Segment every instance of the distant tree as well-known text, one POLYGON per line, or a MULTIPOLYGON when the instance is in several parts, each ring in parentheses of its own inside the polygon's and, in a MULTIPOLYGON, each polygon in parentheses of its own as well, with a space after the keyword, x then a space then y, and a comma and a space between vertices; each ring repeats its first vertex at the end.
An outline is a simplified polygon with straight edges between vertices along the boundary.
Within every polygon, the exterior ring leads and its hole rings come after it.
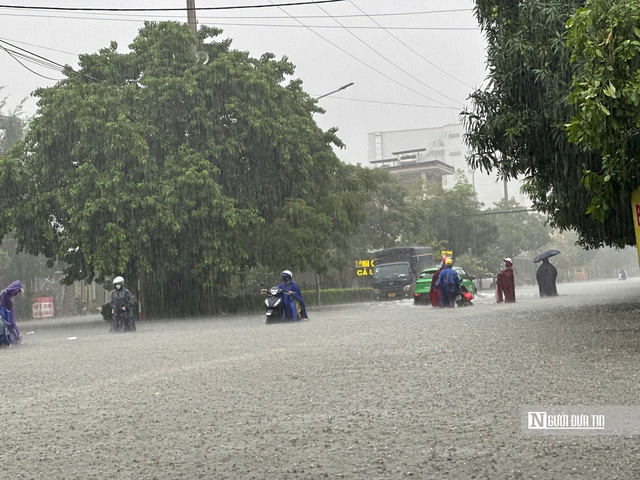
POLYGON ((631 194, 640 184, 640 119, 638 115, 640 101, 640 0, 613 1, 609 0, 590 0, 569 19, 568 43, 572 50, 572 61, 578 65, 569 101, 575 108, 575 115, 568 126, 571 141, 602 153, 603 161, 601 167, 585 172, 585 184, 592 196, 587 213, 602 222, 609 218, 611 211, 626 203, 628 218, 632 219, 631 212, 628 206, 631 194))
POLYGON ((455 178, 455 184, 452 189, 446 190, 437 184, 428 184, 423 195, 416 192, 413 198, 413 209, 415 221, 414 235, 421 236, 431 242, 436 241, 445 244, 449 250, 453 250, 455 256, 466 254, 474 256, 481 256, 490 246, 497 234, 495 226, 490 218, 479 214, 483 205, 478 201, 471 185, 462 171, 457 171, 455 178))
POLYGON ((541 251, 546 250, 554 230, 545 224, 546 219, 537 213, 529 212, 514 199, 507 200, 503 199, 499 202, 495 203, 495 207, 485 211, 492 214, 491 218, 497 229, 497 234, 490 247, 482 257, 484 265, 492 272, 497 272, 503 264, 503 258, 514 257, 522 253, 526 252, 533 256, 541 251))
MULTIPOLYGON (((15 143, 22 139, 27 123, 23 115, 23 103, 21 103, 12 111, 6 111, 6 99, 0 99, 0 156, 5 155, 15 143)), ((0 87, 0 91, 4 88, 0 87)))
POLYGON ((627 192, 619 191, 608 200, 608 216, 603 220, 584 214, 590 209, 594 192, 583 185, 583 170, 600 173, 604 166, 600 153, 569 142, 565 126, 577 111, 568 101, 574 74, 580 71, 580 62, 571 63, 571 52, 566 44, 566 21, 584 4, 584 0, 527 0, 520 2, 509 0, 476 0, 476 15, 488 42, 487 57, 489 76, 486 88, 472 94, 473 108, 464 114, 468 142, 473 152, 470 161, 473 166, 488 171, 494 171, 506 178, 524 178, 526 192, 532 200, 534 208, 548 217, 552 226, 559 229, 576 229, 581 245, 593 248, 608 245, 621 247, 636 244, 627 192))
POLYGON ((368 251, 395 247, 399 241, 405 238, 413 220, 410 213, 407 198, 410 192, 401 184, 400 179, 381 169, 375 170, 379 176, 377 189, 370 200, 365 204, 366 221, 362 224, 358 233, 351 239, 351 243, 363 254, 368 251))
POLYGON ((478 202, 475 194, 465 175, 460 171, 456 174, 454 188, 446 190, 438 183, 420 181, 409 185, 403 186, 397 177, 392 177, 383 171, 378 188, 371 201, 366 204, 367 220, 362 226, 360 232, 352 238, 352 243, 360 253, 399 246, 428 246, 432 248, 435 263, 439 263, 441 259, 440 254, 441 250, 453 250, 455 259, 464 257, 466 266, 480 273, 484 273, 480 258, 484 258, 484 254, 492 249, 499 234, 493 218, 482 214, 482 204, 478 202))
POLYGON ((344 244, 364 220, 362 205, 376 184, 368 170, 340 163, 331 146, 342 146, 334 130, 322 131, 311 116, 322 111, 297 80, 287 81, 295 69, 286 59, 276 61, 270 53, 254 60, 248 53, 230 49, 230 40, 210 41, 222 31, 202 26, 198 32, 199 48, 209 54, 208 64, 198 63, 189 51, 195 40, 186 25, 170 22, 146 23, 126 54, 119 54, 115 43, 95 54, 80 56, 78 73, 66 68, 66 79, 53 87, 38 90, 39 110, 20 149, 9 158, 0 185, 15 189, 12 198, 20 196, 19 206, 5 197, 1 206, 11 212, 20 247, 28 253, 66 262, 65 282, 95 278, 102 283, 121 273, 131 286, 140 278, 144 279, 147 314, 168 315, 215 311, 217 298, 224 293, 232 275, 242 268, 257 265, 295 269, 328 269, 327 250, 344 244))

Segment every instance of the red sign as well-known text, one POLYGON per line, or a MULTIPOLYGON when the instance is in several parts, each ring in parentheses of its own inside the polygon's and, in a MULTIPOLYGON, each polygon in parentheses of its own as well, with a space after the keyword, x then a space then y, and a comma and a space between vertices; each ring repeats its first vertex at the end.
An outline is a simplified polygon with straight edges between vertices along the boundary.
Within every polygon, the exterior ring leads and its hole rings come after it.
POLYGON ((55 306, 54 297, 35 297, 33 304, 33 319, 51 318, 55 316, 55 306))
POLYGON ((636 204, 635 206, 636 214, 636 223, 637 227, 640 227, 640 204, 636 204))

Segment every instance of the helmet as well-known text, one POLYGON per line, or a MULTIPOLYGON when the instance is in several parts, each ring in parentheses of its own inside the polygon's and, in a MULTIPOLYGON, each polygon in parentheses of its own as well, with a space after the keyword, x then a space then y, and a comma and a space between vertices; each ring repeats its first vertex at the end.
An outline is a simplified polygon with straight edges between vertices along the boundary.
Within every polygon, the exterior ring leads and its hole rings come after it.
POLYGON ((124 284, 124 278, 120 276, 118 276, 113 279, 113 283, 114 285, 119 284, 124 284))
POLYGON ((450 266, 451 266, 453 262, 451 258, 446 258, 444 261, 445 265, 450 266))
POLYGON ((292 279, 292 275, 291 271, 287 270, 284 270, 281 274, 282 277, 287 277, 291 279, 292 279))
POLYGON ((512 264, 513 264, 513 260, 510 258, 505 258, 504 261, 505 262, 512 264))

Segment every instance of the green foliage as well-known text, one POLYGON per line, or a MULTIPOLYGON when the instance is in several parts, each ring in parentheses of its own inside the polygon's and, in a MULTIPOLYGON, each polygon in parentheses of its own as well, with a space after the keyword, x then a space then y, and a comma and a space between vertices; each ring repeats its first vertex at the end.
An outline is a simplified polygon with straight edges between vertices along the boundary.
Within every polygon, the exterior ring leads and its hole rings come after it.
POLYGON ((402 186, 397 178, 383 177, 378 190, 366 207, 367 219, 354 241, 362 246, 362 252, 404 245, 424 245, 431 246, 433 250, 452 249, 456 255, 470 251, 480 254, 487 249, 496 232, 490 219, 473 215, 480 212, 481 204, 477 201, 471 186, 462 172, 457 173, 455 186, 447 191, 438 183, 420 182, 406 187, 402 186))
MULTIPOLYGON (((506 0, 476 0, 476 15, 488 41, 489 86, 472 94, 473 110, 464 113, 468 141, 473 151, 470 161, 473 166, 488 171, 495 171, 505 178, 524 177, 526 192, 532 200, 534 208, 548 217, 552 226, 561 230, 576 229, 580 244, 594 249, 603 245, 622 246, 636 244, 632 221, 629 212, 629 198, 623 190, 615 191, 610 198, 602 197, 609 209, 604 221, 585 214, 592 204, 593 191, 588 191, 582 182, 584 170, 601 174, 606 166, 599 152, 585 149, 568 141, 565 125, 576 113, 568 101, 573 76, 580 70, 580 62, 571 62, 571 52, 566 44, 566 22, 583 4, 583 0, 528 0, 521 2, 506 0)), ((610 96, 615 92, 604 83, 610 96)))
POLYGON ((551 237, 552 229, 546 225, 546 220, 539 214, 525 211, 514 199, 508 200, 503 199, 499 202, 495 203, 495 207, 486 211, 495 214, 491 216, 497 230, 497 234, 490 247, 482 256, 483 265, 491 272, 498 272, 503 265, 503 259, 508 257, 512 258, 524 252, 534 255, 541 250, 546 249, 551 237), (499 214, 496 212, 516 212, 499 214))
POLYGON ((332 248, 341 248, 364 220, 362 206, 377 183, 370 171, 341 163, 333 152, 332 145, 343 146, 333 130, 321 131, 311 115, 323 112, 303 90, 300 80, 287 81, 295 67, 285 58, 277 62, 270 53, 258 59, 230 48, 230 41, 212 41, 221 31, 201 26, 197 36, 210 59, 206 66, 196 62, 190 53, 193 37, 187 26, 172 22, 146 23, 126 54, 119 54, 115 43, 95 54, 80 56, 80 72, 66 71, 68 78, 55 86, 37 91, 39 110, 22 145, 8 158, 7 179, 0 176, 0 185, 13 189, 12 198, 21 197, 19 206, 0 196, 3 214, 12 216, 21 250, 66 263, 65 282, 96 278, 100 283, 120 273, 130 286, 143 279, 146 311, 152 315, 203 313, 219 311, 219 302, 231 277, 242 268, 255 265, 302 270, 309 267, 321 272, 338 259, 325 254, 332 248))
MULTIPOLYGON (((228 314, 258 312, 265 309, 264 302, 265 297, 254 293, 252 294, 229 296, 225 296, 220 299, 220 310, 228 314)), ((321 290, 321 302, 323 306, 372 301, 372 288, 345 288, 343 289, 329 289, 321 290)), ((305 290, 300 293, 302 293, 306 307, 313 307, 318 306, 317 297, 317 292, 314 290, 305 290)))
POLYGON ((599 0, 586 2, 568 22, 568 44, 572 51, 572 61, 578 64, 569 101, 575 108, 575 115, 567 125, 570 141, 601 152, 603 156, 602 168, 595 171, 585 169, 583 182, 593 197, 586 213, 603 223, 616 207, 619 198, 630 200, 631 192, 639 186, 640 172, 640 121, 638 117, 640 103, 640 0, 615 1, 599 0))
MULTIPOLYGON (((26 126, 26 120, 24 119, 22 110, 24 101, 17 106, 14 110, 5 112, 4 110, 6 106, 6 99, 0 99, 0 157, 6 154, 15 143, 22 139, 26 126)), ((0 91, 4 88, 0 87, 0 91)))

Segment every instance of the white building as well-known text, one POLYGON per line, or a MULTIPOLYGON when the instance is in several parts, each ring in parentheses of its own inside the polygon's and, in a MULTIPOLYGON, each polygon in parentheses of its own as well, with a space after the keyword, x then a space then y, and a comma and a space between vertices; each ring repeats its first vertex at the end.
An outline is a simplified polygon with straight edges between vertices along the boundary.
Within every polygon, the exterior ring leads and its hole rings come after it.
POLYGON ((368 161, 377 168, 385 168, 400 177, 403 183, 409 183, 419 178, 441 182, 444 188, 452 188, 455 182, 454 175, 457 170, 462 170, 476 193, 478 200, 484 204, 485 208, 491 208, 503 198, 514 198, 521 205, 527 207, 531 206, 530 200, 521 191, 522 181, 514 180, 505 183, 499 179, 495 173, 490 175, 470 168, 465 158, 470 152, 464 141, 464 126, 460 124, 452 124, 440 127, 384 132, 368 133, 368 161))

